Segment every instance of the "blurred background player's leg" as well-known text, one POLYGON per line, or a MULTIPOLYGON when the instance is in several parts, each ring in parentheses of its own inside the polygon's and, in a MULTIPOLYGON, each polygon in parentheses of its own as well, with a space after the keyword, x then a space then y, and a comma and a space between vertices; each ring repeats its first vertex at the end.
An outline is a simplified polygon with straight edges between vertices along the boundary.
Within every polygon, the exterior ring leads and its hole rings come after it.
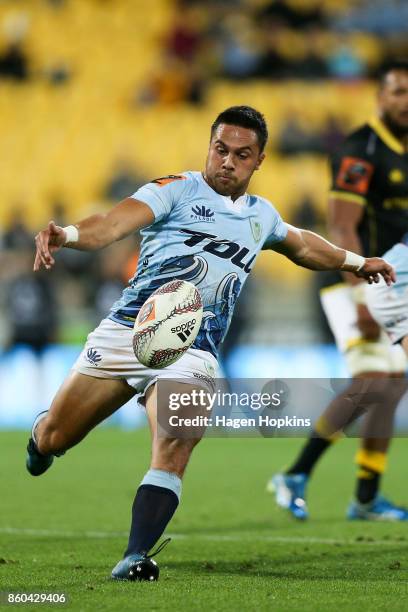
MULTIPOLYGON (((387 451, 392 434, 395 411, 404 392, 404 385, 395 384, 395 377, 404 377, 405 357, 400 347, 392 347, 385 335, 381 334, 378 341, 366 341, 359 332, 356 323, 356 307, 352 300, 350 289, 345 285, 336 285, 322 292, 322 304, 339 349, 343 352, 349 370, 354 379, 350 386, 333 400, 315 424, 314 431, 293 463, 285 473, 275 475, 268 484, 268 490, 275 490, 278 505, 285 507, 297 518, 305 519, 308 515, 305 499, 307 482, 316 464, 333 442, 341 436, 341 431, 365 411, 361 445, 355 459, 358 467, 356 493, 356 499, 349 508, 348 518, 367 518, 377 501, 381 476, 385 471, 387 451), (362 392, 362 379, 369 379, 369 387, 362 392), (376 379, 383 379, 380 384, 376 379)), ((380 515, 389 516, 390 505, 398 515, 400 509, 392 504, 385 506, 376 504, 380 515)), ((371 518, 382 518, 378 515, 371 518)))

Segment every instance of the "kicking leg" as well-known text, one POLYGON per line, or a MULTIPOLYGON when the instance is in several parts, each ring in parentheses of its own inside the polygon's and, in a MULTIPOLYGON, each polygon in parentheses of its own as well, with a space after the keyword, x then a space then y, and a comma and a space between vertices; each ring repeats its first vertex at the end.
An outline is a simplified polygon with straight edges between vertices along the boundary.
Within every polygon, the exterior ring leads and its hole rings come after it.
POLYGON ((100 378, 88 376, 73 370, 65 381, 57 393, 51 405, 50 409, 38 423, 34 433, 35 439, 30 439, 28 448, 27 469, 33 475, 38 475, 42 473, 51 465, 54 455, 60 454, 82 440, 90 430, 117 410, 121 406, 133 397, 135 390, 122 380, 100 378))

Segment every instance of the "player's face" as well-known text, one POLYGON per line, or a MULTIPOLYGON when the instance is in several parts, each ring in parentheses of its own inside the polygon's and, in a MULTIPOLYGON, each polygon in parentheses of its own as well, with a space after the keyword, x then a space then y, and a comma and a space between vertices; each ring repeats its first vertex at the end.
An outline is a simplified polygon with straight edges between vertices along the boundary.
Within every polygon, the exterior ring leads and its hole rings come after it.
POLYGON ((379 104, 381 115, 390 126, 405 133, 408 132, 408 71, 402 70, 393 70, 388 73, 384 84, 379 95, 379 104))
POLYGON ((257 134, 253 130, 234 125, 220 124, 214 133, 210 143, 206 164, 205 178, 211 187, 220 194, 230 196, 234 199, 245 193, 253 172, 259 168, 265 156, 260 151, 257 134))

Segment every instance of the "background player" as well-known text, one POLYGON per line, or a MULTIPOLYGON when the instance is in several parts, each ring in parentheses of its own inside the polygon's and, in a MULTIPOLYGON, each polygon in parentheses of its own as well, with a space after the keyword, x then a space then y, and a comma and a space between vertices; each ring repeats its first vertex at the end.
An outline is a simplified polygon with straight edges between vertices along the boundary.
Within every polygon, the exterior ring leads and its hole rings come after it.
POLYGON ((181 481, 191 453, 198 439, 158 438, 156 423, 159 408, 155 382, 160 378, 186 379, 183 392, 188 392, 188 383, 195 375, 206 375, 209 366, 215 368, 218 346, 226 332, 235 302, 256 257, 263 248, 274 248, 298 264, 311 269, 341 269, 352 271, 371 282, 377 280, 380 272, 388 283, 395 280, 392 267, 379 258, 367 259, 332 245, 314 233, 287 226, 272 205, 261 197, 248 195, 246 191, 253 172, 259 168, 264 158, 267 129, 263 116, 250 107, 233 107, 221 113, 213 124, 205 174, 190 172, 158 179, 146 185, 106 214, 97 214, 66 228, 58 227, 52 222, 35 237, 37 247, 34 269, 53 267, 55 251, 64 246, 87 250, 101 248, 142 228, 143 240, 137 273, 107 317, 90 336, 72 371, 56 395, 49 411, 41 414, 34 423, 28 447, 27 468, 32 475, 40 475, 51 465, 54 455, 59 455, 76 444, 94 427, 137 393, 145 402, 152 435, 152 451, 151 466, 137 491, 133 505, 130 535, 125 555, 111 573, 114 578, 127 579, 130 568, 137 564, 141 577, 150 577, 149 562, 146 556, 163 532, 178 506, 181 493, 181 481), (187 279, 196 284, 203 297, 204 313, 202 327, 192 347, 174 364, 160 371, 148 369, 136 361, 132 349, 132 328, 140 306, 154 289, 172 278, 187 279))
MULTIPOLYGON (((378 115, 351 134, 337 152, 332 161, 332 189, 330 194, 328 223, 331 240, 343 247, 368 256, 380 255, 401 239, 408 227, 408 61, 399 61, 388 65, 381 77, 378 98, 378 115)), ((371 316, 365 304, 364 288, 356 278, 346 273, 342 277, 338 274, 328 274, 321 295, 321 301, 338 347, 343 353, 350 373, 356 379, 365 378, 403 376, 406 365, 405 355, 399 346, 392 347, 385 334, 371 316)), ((376 390, 377 404, 367 411, 363 427, 361 447, 356 456, 358 475, 355 500, 348 510, 348 518, 396 520, 408 520, 408 513, 378 495, 380 479, 386 465, 386 455, 392 430, 394 414, 404 387, 390 380, 388 385, 382 385, 382 391, 376 390), (379 429, 382 437, 377 437, 379 429)), ((285 507, 297 518, 305 519, 308 515, 305 499, 306 484, 316 463, 338 436, 332 435, 333 423, 347 425, 348 394, 360 388, 361 382, 357 380, 331 403, 315 425, 315 431, 285 474, 278 474, 268 484, 268 489, 276 491, 278 505, 285 507)))

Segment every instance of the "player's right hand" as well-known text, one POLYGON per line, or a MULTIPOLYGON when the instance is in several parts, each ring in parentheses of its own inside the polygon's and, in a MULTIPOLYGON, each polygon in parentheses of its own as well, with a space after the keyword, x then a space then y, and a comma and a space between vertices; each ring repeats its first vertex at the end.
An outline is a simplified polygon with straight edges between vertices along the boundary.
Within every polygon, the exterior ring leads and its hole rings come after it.
POLYGON ((50 221, 47 228, 39 232, 35 237, 36 249, 35 259, 33 269, 35 271, 39 271, 43 265, 46 270, 49 270, 56 263, 52 255, 65 244, 66 236, 65 232, 62 227, 56 225, 54 221, 50 221))
POLYGON ((380 328, 376 321, 372 317, 366 305, 359 303, 361 304, 357 304, 357 326, 362 335, 365 340, 374 341, 378 340, 380 333, 380 328))

